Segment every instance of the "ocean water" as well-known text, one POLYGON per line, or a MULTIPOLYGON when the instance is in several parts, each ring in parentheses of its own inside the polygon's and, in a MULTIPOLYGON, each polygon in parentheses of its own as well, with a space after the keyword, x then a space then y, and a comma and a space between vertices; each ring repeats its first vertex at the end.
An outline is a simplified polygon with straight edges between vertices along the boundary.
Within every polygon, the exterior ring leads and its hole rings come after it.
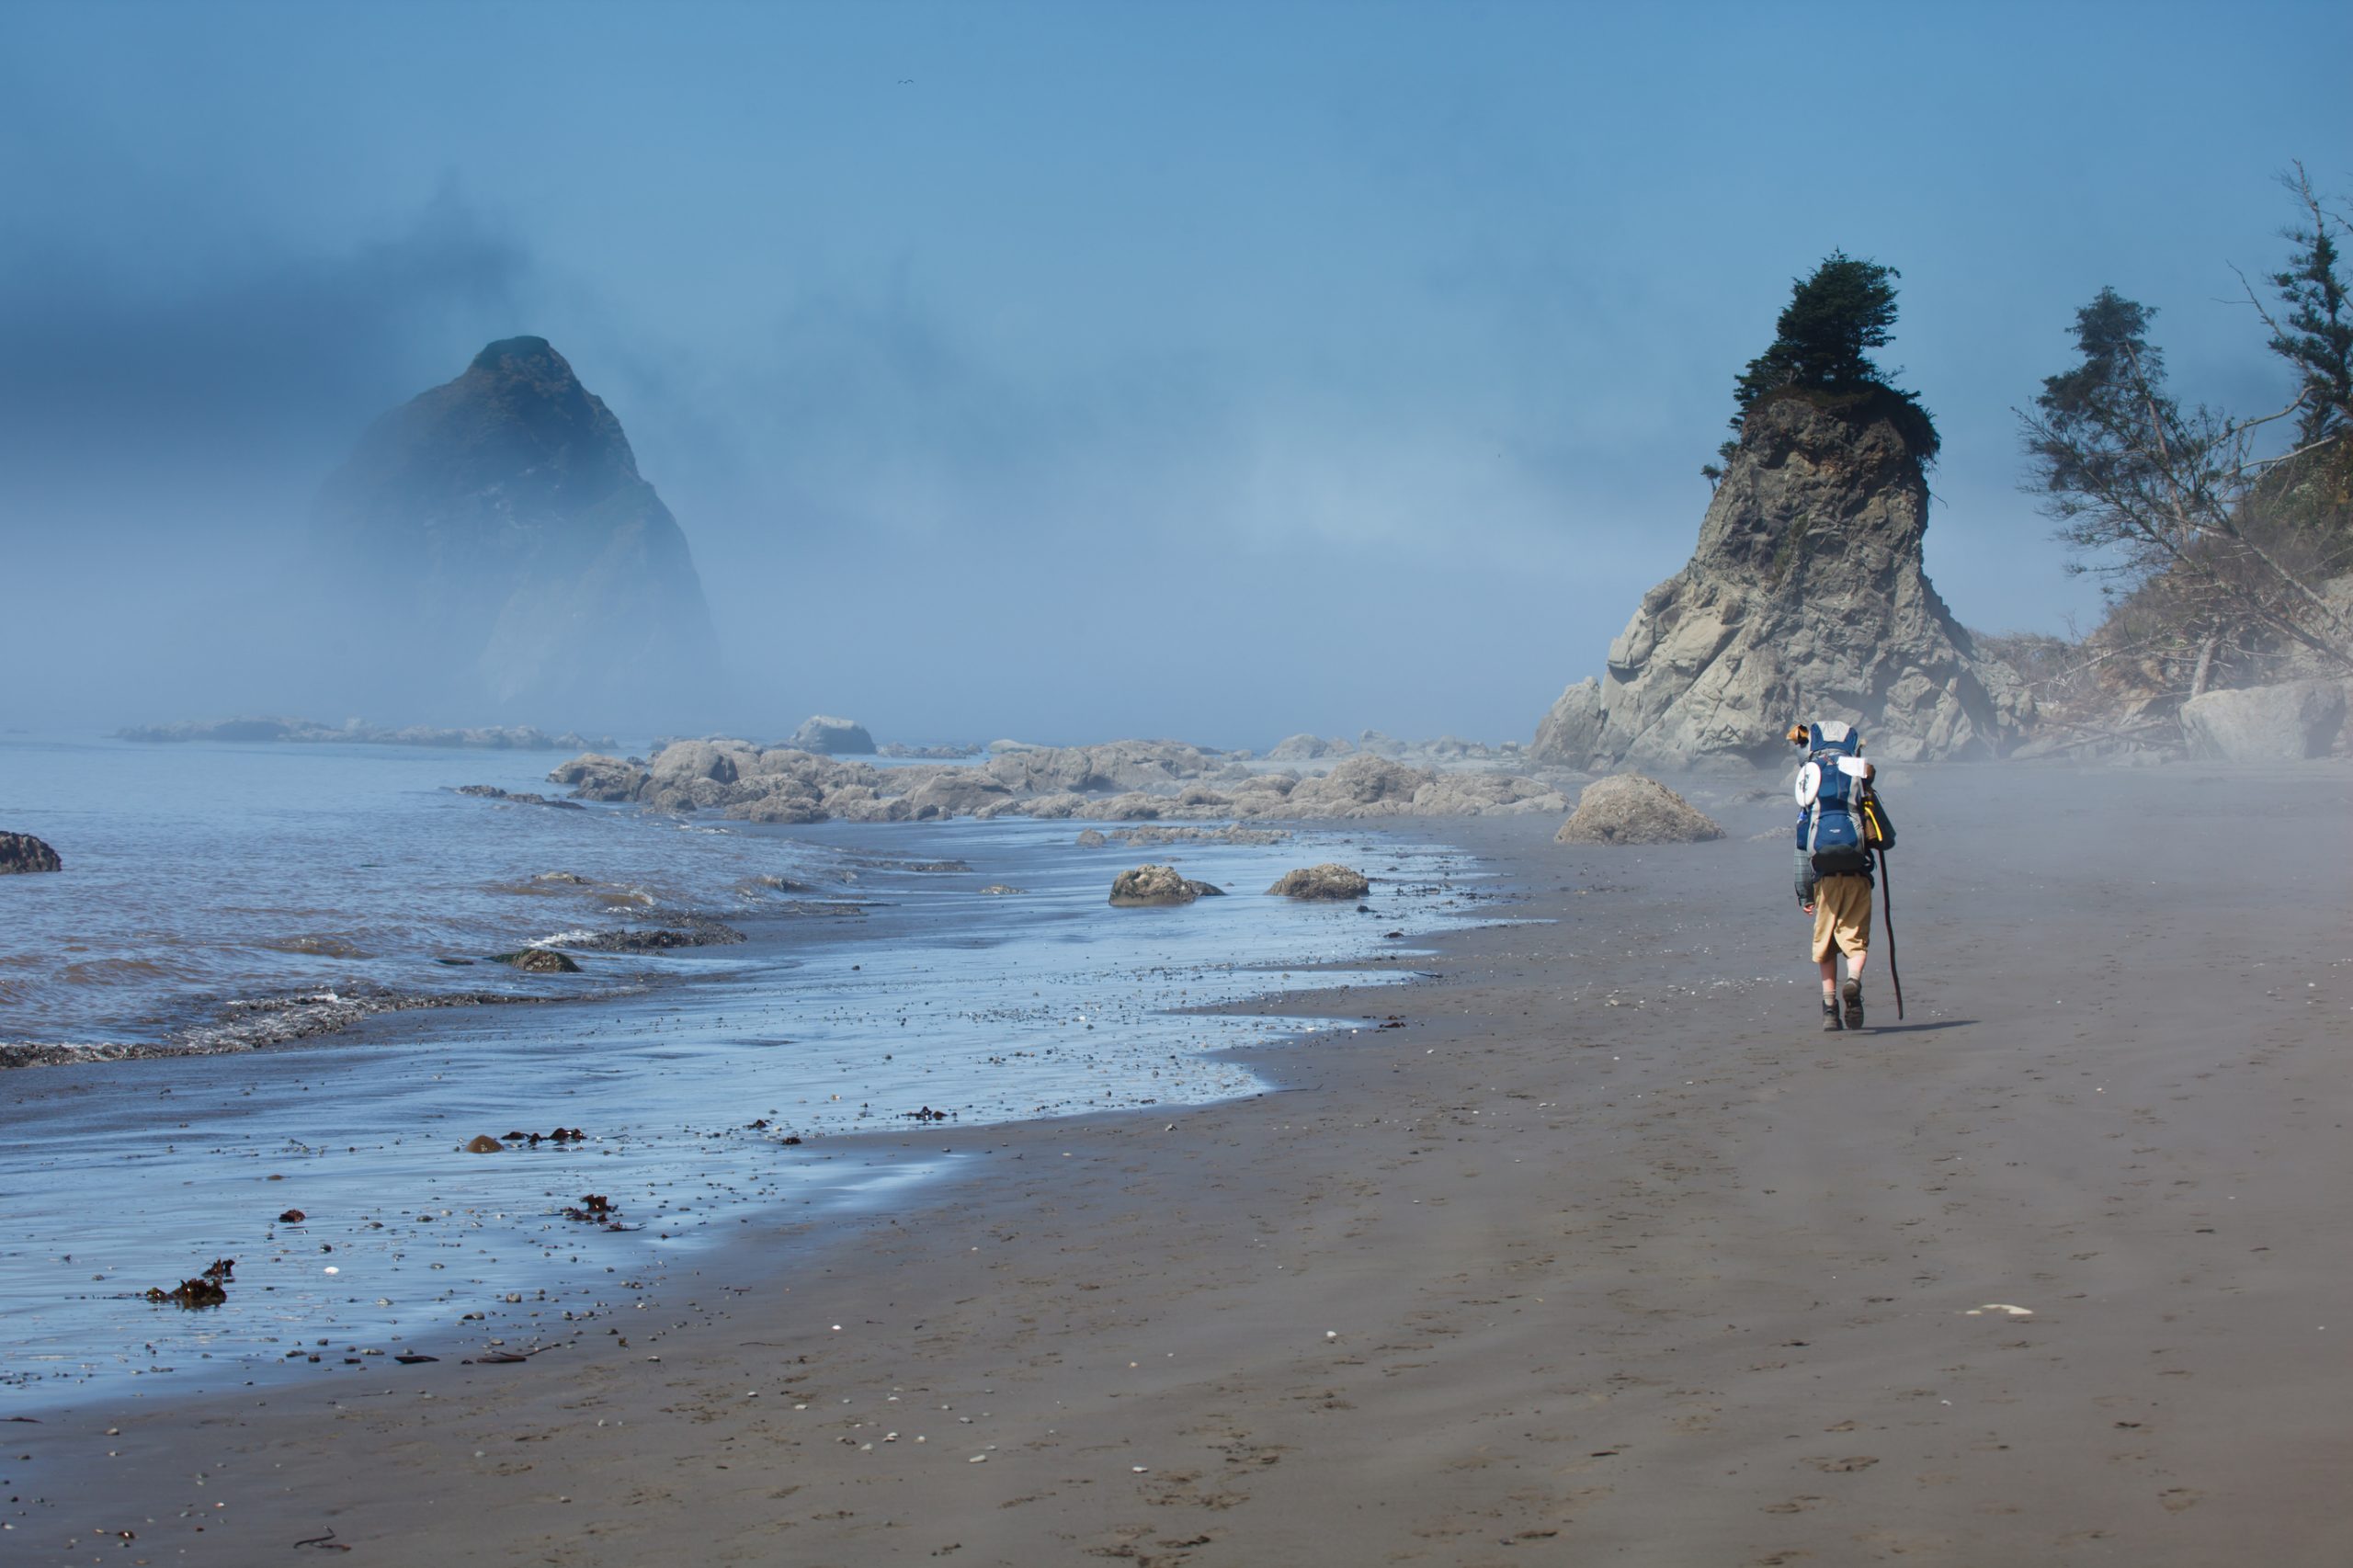
POLYGON ((0 1041, 196 1051, 1 1071, 0 1400, 40 1403, 112 1377, 180 1388, 279 1377, 373 1376, 392 1354, 535 1349, 629 1323, 670 1269, 763 1212, 807 1219, 891 1201, 985 1150, 909 1153, 908 1131, 1211 1101, 1266 1088, 1232 1048, 1277 1041, 1336 1050, 1377 1023, 1379 989, 1409 974, 1344 967, 1486 909, 1481 869, 1447 847, 1366 831, 1313 831, 1279 844, 1079 847, 1075 822, 778 826, 505 803, 454 792, 467 783, 545 792, 549 754, 422 752, 373 746, 172 745, 0 736, 0 825, 40 835, 65 857, 65 875, 0 879, 0 1041), (721 920, 746 939, 644 954, 574 949, 581 974, 532 976, 480 960, 529 944, 681 926, 721 920), (1118 869, 1167 860, 1232 893, 1172 910, 1112 910, 1105 896, 1118 869), (1307 965, 1363 999, 1344 1017, 1307 1021, 1198 1011, 1280 991, 1307 965), (1370 914, 1261 896, 1283 869, 1333 858, 1375 878, 1370 914), (143 1300, 224 1256, 236 1259, 228 1305, 190 1312, 143 1300), (619 1212, 613 1225, 565 1217, 593 1191, 619 1212), (459 1152, 478 1134, 508 1144, 494 1156, 459 1152), (468 1005, 369 1012, 422 997, 468 1005), (505 1140, 564 1127, 583 1139, 505 1140))

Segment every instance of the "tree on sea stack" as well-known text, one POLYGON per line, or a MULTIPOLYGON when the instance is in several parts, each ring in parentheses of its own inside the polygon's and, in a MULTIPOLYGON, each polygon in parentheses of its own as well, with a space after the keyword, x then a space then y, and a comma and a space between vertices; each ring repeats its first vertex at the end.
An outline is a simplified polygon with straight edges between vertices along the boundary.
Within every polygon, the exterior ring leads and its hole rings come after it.
MULTIPOLYGON (((1747 365, 1735 382, 1733 429, 1745 432, 1749 415, 1760 399, 1790 388, 1850 394, 1878 391, 1900 400, 1916 418, 1904 432, 1924 462, 1933 458, 1938 443, 1931 422, 1913 394, 1895 387, 1870 355, 1890 343, 1897 315, 1895 280, 1900 271, 1874 261, 1849 257, 1840 249, 1824 259, 1808 278, 1792 280, 1792 299, 1778 318, 1775 342, 1747 365)), ((1724 471, 1711 463, 1700 471, 1712 483, 1720 483, 1724 471)), ((1723 443, 1719 455, 1728 460, 1739 448, 1737 440, 1723 443)))

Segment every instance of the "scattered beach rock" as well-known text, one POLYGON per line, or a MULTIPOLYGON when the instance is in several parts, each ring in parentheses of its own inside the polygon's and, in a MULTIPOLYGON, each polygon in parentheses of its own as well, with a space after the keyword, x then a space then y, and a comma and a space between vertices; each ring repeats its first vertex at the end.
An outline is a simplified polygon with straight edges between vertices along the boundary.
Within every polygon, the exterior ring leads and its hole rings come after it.
POLYGON ((1358 870, 1335 863, 1325 863, 1289 871, 1267 890, 1267 894, 1303 900, 1355 901, 1370 894, 1370 881, 1358 870))
POLYGON ((785 744, 790 747, 818 755, 872 755, 877 750, 871 735, 865 726, 853 720, 826 715, 815 715, 806 720, 785 744))
POLYGON ((1115 830, 1106 839, 1134 846, 1184 843, 1211 843, 1259 846, 1289 840, 1293 835, 1287 829, 1247 828, 1235 824, 1219 827, 1154 824, 1115 830))
POLYGON ((10 832, 0 832, 0 874, 53 872, 62 871, 62 858, 51 846, 33 835, 10 832))
POLYGON ((1341 737, 1325 738, 1304 733, 1287 737, 1266 754, 1267 759, 1274 761, 1301 761, 1351 755, 1358 749, 1354 744, 1341 737))
POLYGON ((523 971, 536 973, 580 973, 580 966, 564 953, 543 948, 532 948, 505 954, 493 955, 491 961, 505 963, 523 971))
POLYGON ((1597 780, 1583 790, 1575 810, 1556 835, 1556 842, 1573 844, 1643 845, 1699 842, 1724 837, 1722 829, 1676 792, 1648 778, 1634 774, 1619 774, 1597 780))
POLYGON ((1074 842, 1078 846, 1092 848, 1107 846, 1110 841, 1108 837, 1099 830, 1090 828, 1082 831, 1077 836, 1074 842))
POLYGON ((1345 759, 1324 775, 1302 779, 1288 795, 1290 810, 1301 815, 1360 815, 1398 814, 1409 809, 1414 796, 1424 785, 1435 782, 1435 772, 1409 767, 1369 752, 1345 759))
POLYGON ((462 1146, 462 1152, 477 1154, 482 1154, 504 1152, 505 1146, 499 1140, 485 1134, 476 1136, 462 1146))
POLYGON ((2234 762, 2301 761, 2327 756, 2344 729, 2347 707, 2347 687, 2334 680, 2307 680, 2245 689, 2206 692, 2182 704, 2180 724, 2192 756, 2234 762))
POLYGON ((469 785, 456 788, 455 793, 467 796, 493 800, 510 804, 536 805, 566 810, 578 811, 585 809, 574 801, 551 800, 535 792, 511 792, 500 788, 487 785, 469 785))
POLYGON ((1002 883, 994 883, 979 889, 980 894, 995 896, 1009 896, 1024 894, 1027 890, 1002 883))
POLYGON ((631 761, 593 752, 577 756, 549 772, 550 782, 573 786, 573 799, 618 802, 636 800, 651 777, 647 769, 631 761))
POLYGON ((1120 907, 1164 906, 1188 903, 1202 896, 1222 896, 1222 890, 1205 882, 1186 879, 1172 867, 1162 865, 1143 865, 1121 873, 1114 880, 1108 902, 1120 907))
POLYGON ((1010 800, 1013 791, 1004 783, 973 768, 949 768, 921 785, 905 797, 907 820, 924 821, 972 814, 984 808, 1010 800))

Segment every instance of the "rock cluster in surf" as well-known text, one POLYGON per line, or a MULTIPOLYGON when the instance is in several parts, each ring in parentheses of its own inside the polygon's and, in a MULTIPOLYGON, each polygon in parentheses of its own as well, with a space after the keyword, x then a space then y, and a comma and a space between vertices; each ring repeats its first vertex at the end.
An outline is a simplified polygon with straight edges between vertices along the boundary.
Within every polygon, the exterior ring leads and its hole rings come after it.
POLYGON ((680 813, 710 811, 744 821, 789 824, 837 820, 864 823, 1013 815, 1104 822, 1346 818, 1565 812, 1569 802, 1555 784, 1514 773, 1416 767, 1362 753, 1347 757, 1321 775, 1256 767, 1233 756, 1178 742, 1126 740, 1091 746, 1003 748, 983 764, 913 764, 885 768, 798 749, 722 738, 672 742, 648 761, 591 753, 574 758, 548 775, 581 800, 636 802, 649 809, 680 813))

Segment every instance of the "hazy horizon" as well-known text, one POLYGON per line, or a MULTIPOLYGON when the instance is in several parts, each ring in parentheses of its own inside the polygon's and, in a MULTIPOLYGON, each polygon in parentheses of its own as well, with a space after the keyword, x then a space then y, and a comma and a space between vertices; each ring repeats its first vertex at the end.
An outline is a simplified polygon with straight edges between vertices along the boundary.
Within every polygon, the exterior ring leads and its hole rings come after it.
MULTIPOLYGON (((403 710, 305 665, 297 562, 313 495, 369 422, 513 335, 547 336, 612 409, 693 549, 728 669, 660 727, 779 735, 818 710, 857 717, 882 738, 1085 740, 1135 733, 1260 747, 1293 731, 1525 740, 1563 685, 1593 673, 1642 593, 1689 555, 1738 369, 1767 344, 1791 279, 1836 247, 1902 268, 1902 323, 1887 361, 1934 412, 1944 438, 1927 548, 1930 578, 1969 627, 2058 631, 2099 610, 2024 494, 2012 415, 2065 359, 2073 311, 2106 283, 2150 304, 2184 400, 2276 406, 2286 387, 2231 273, 2275 267, 2291 213, 2272 176, 2299 157, 2327 192, 2353 187, 2341 69, 2353 21, 2340 7, 2234 8, 1979 6, 1961 17, 1834 6, 1619 13, 1504 6, 574 7, 11 6, 0 24, 0 155, 17 219, 0 244, 0 536, 17 583, 0 647, 21 673, 0 725, 93 728, 252 711, 457 724, 494 715, 403 710)), ((530 713, 547 729, 610 727, 595 713, 530 713)))

